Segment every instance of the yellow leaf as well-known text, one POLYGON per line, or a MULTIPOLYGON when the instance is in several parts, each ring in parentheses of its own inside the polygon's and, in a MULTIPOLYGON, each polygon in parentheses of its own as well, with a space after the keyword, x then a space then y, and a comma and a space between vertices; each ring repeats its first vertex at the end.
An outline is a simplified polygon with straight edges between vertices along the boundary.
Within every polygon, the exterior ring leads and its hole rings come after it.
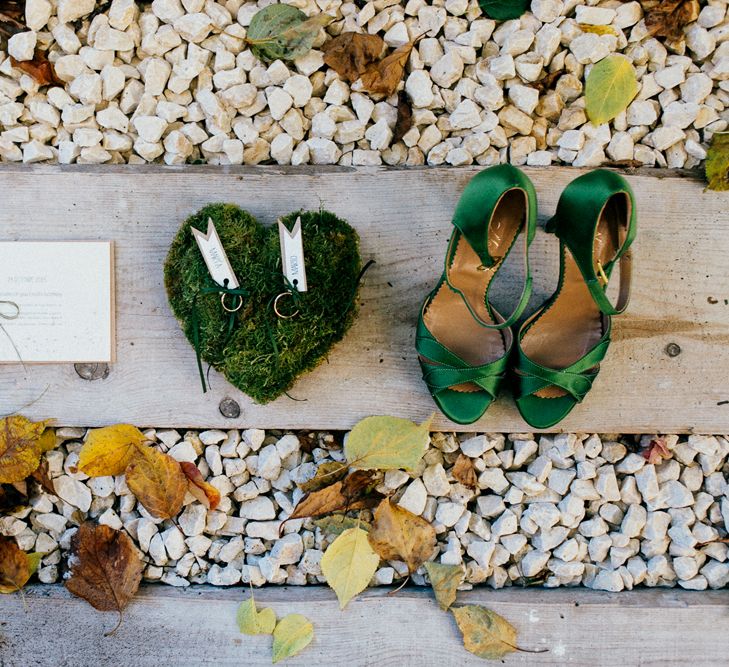
POLYGON ((10 537, 0 536, 0 593, 5 594, 9 594, 18 591, 23 587, 30 577, 32 573, 31 568, 33 564, 33 560, 24 552, 19 548, 14 538, 10 537))
POLYGON ((296 655, 301 652, 304 648, 310 644, 314 637, 314 631, 312 623, 304 616, 300 614, 290 614, 283 618, 276 626, 273 632, 273 639, 272 662, 276 663, 286 658, 296 655))
POLYGON ((187 488, 187 480, 178 462, 170 456, 150 447, 145 447, 138 450, 126 471, 126 480, 128 487, 146 509, 156 517, 166 519, 177 515, 181 508, 187 488))
POLYGON ((143 446, 146 440, 142 433, 136 427, 126 424, 119 424, 90 431, 80 452, 78 466, 79 470, 92 477, 115 475, 120 475, 124 473, 137 449, 143 446))
MULTIPOLYGON (((13 483, 22 481, 38 468, 41 454, 50 446, 50 436, 44 436, 47 426, 47 422, 39 422, 35 423, 20 415, 16 415, 0 419, 0 483, 13 483)), ((52 440, 55 446, 55 435, 52 440)))
POLYGON ((54 449, 57 445, 57 438, 55 432, 55 430, 51 428, 47 428, 40 437, 38 442, 41 453, 45 453, 54 449))
POLYGON ((617 36, 617 32, 616 29, 609 25, 600 25, 578 24, 580 29, 584 32, 596 34, 601 35, 613 35, 617 36))
POLYGON ((28 562, 29 572, 31 576, 36 572, 39 566, 42 559, 45 554, 36 552, 26 554, 28 562))
POLYGON ((430 442, 429 431, 432 417, 419 426, 408 420, 399 418, 383 416, 367 417, 354 426, 348 437, 345 446, 346 459, 352 466, 362 469, 371 469, 386 470, 402 468, 408 470, 414 469, 426 451, 430 442))
POLYGON ((264 608, 258 613, 252 593, 249 598, 240 604, 237 613, 237 621, 241 633, 249 635, 272 634, 276 625, 276 618, 274 610, 270 608, 264 608))
POLYGON ((463 582, 465 575, 464 568, 460 565, 450 565, 433 562, 426 562, 425 567, 437 600, 441 609, 447 611, 456 600, 458 586, 463 582))
POLYGON ((373 524, 368 536, 370 544, 378 555, 385 560, 401 560, 407 564, 410 573, 414 572, 426 561, 431 557, 436 547, 436 537, 435 530, 431 524, 421 517, 414 514, 408 510, 392 503, 389 499, 384 499, 375 511, 373 524))
POLYGON ((612 55, 603 59, 592 68, 586 82, 585 91, 586 112, 588 117, 595 126, 600 125, 613 119, 628 107, 639 91, 639 87, 635 69, 629 59, 621 55, 612 55))
POLYGON ((352 528, 344 531, 328 548, 321 559, 321 569, 329 585, 335 592, 340 603, 340 608, 344 609, 348 602, 367 587, 379 564, 380 559, 369 544, 367 532, 359 528, 352 528))
POLYGON ((499 660, 508 654, 518 650, 516 645, 517 633, 514 627, 502 617, 490 610, 476 605, 471 605, 451 609, 463 637, 464 647, 470 652, 483 659, 492 660, 499 660))
POLYGON ((706 177, 708 184, 708 189, 716 191, 729 191, 729 132, 714 133, 712 139, 707 155, 705 166, 706 177))

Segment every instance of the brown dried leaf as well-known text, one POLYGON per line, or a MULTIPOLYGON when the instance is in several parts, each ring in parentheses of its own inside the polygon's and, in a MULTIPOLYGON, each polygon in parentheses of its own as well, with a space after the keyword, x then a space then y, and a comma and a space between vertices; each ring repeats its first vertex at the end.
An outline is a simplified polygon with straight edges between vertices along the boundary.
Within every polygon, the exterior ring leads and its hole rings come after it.
POLYGON ((461 565, 451 565, 434 562, 426 562, 425 567, 438 604, 443 611, 447 611, 456 600, 458 587, 462 584, 465 578, 465 568, 461 565))
POLYGON ((404 90, 399 92, 398 99, 397 118, 393 134, 393 143, 400 141, 403 137, 413 126, 413 117, 411 101, 407 93, 404 90))
POLYGON ((405 67, 414 44, 412 42, 399 47, 389 55, 377 62, 371 64, 361 76, 363 90, 372 94, 390 96, 396 91, 403 76, 405 67))
MULTIPOLYGON (((0 0, 0 37, 8 39, 15 34, 28 30, 23 22, 24 14, 24 3, 19 0, 0 0)), ((0 49, 2 46, 2 40, 0 40, 0 49)))
POLYGON ((658 464, 665 460, 672 458, 673 454, 668 448, 666 442, 666 438, 663 436, 658 436, 650 441, 649 445, 642 453, 643 457, 647 460, 649 464, 658 464))
POLYGON ((27 554, 19 548, 14 538, 10 537, 0 536, 0 593, 6 594, 13 593, 21 589, 26 584, 32 573, 29 560, 27 554))
POLYGON ((453 467, 452 472, 454 478, 462 484, 471 488, 478 488, 477 476, 471 459, 467 456, 463 454, 460 454, 453 467))
POLYGON ((188 485, 187 480, 179 463, 170 456, 150 447, 145 447, 138 451, 126 471, 126 481, 129 488, 146 509, 154 516, 165 519, 175 517, 181 509, 188 485))
POLYGON ((216 509, 220 502, 221 496, 219 490, 204 480, 202 474, 195 464, 188 462, 180 462, 180 466, 182 471, 189 481, 188 490, 194 496, 204 505, 210 510, 216 509))
POLYGON ((359 470, 353 472, 346 478, 329 486, 309 494, 298 503, 288 520, 307 517, 316 517, 339 511, 347 511, 371 508, 377 505, 382 496, 372 490, 373 481, 378 474, 374 471, 365 471, 359 470))
POLYGON ((433 526, 423 518, 397 505, 392 504, 389 499, 384 499, 376 509, 372 528, 367 535, 372 547, 383 560, 401 560, 407 564, 410 573, 414 572, 431 557, 436 547, 436 535, 433 526))
POLYGON ((71 577, 65 581, 66 588, 72 593, 84 599, 99 611, 118 611, 120 625, 122 617, 122 612, 136 593, 141 581, 143 565, 138 551, 127 534, 105 525, 98 525, 88 521, 82 524, 72 539, 71 577))
POLYGON ((45 52, 37 49, 32 60, 28 61, 18 61, 11 57, 11 63, 14 68, 20 69, 29 75, 41 86, 46 86, 52 84, 63 85, 63 83, 56 75, 53 65, 48 59, 45 52))
POLYGON ((475 605, 470 605, 451 609, 463 637, 464 647, 470 652, 483 659, 490 660, 499 660, 508 654, 521 649, 516 646, 517 636, 516 629, 505 619, 491 610, 475 605))
POLYGON ((32 473, 31 477, 40 485, 43 490, 52 495, 56 495, 55 486, 50 476, 48 468, 48 463, 44 458, 37 469, 32 473))
POLYGON ((356 81, 366 71, 369 66, 379 58, 385 46, 383 39, 377 35, 349 32, 345 32, 324 44, 322 48, 325 64, 335 70, 338 74, 351 82, 356 81))
MULTIPOLYGON (((0 420, 0 483, 9 483, 20 482, 30 475, 38 467, 42 452, 47 450, 51 439, 43 436, 48 426, 46 421, 35 423, 19 415, 14 415, 0 420)), ((55 436, 52 441, 55 445, 55 436)))
POLYGON ((7 484, 0 484, 0 514, 8 514, 17 511, 28 504, 28 496, 27 491, 21 492, 15 485, 7 484))
POLYGON ((530 85, 542 93, 547 91, 553 89, 559 79, 565 72, 565 70, 556 70, 558 71, 551 72, 547 74, 539 80, 530 85))
POLYGON ((700 5, 698 0, 644 0, 643 5, 646 11, 645 18, 646 29, 650 35, 665 37, 674 40, 682 39, 684 29, 688 24, 697 20, 700 12, 700 5))
POLYGON ((307 493, 311 493, 331 485, 343 479, 347 475, 348 465, 333 461, 323 463, 318 467, 313 478, 298 485, 300 489, 307 493))

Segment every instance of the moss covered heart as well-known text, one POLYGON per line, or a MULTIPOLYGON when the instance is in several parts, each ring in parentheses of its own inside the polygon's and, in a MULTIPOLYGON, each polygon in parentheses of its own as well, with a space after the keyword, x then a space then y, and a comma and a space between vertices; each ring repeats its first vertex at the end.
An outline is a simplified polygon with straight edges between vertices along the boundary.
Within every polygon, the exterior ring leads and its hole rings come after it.
POLYGON ((280 306, 298 314, 283 319, 274 312, 273 300, 285 290, 277 226, 265 227, 246 211, 229 204, 210 204, 185 221, 174 239, 165 263, 165 284, 171 308, 188 339, 199 352, 200 358, 222 373, 230 382, 259 403, 269 402, 288 390, 299 376, 317 366, 335 343, 342 339, 356 317, 356 299, 361 268, 358 234, 347 222, 324 210, 293 213, 280 219, 291 230, 298 216, 301 222, 308 291, 295 294, 280 306), (190 228, 205 230, 211 218, 244 293, 242 307, 232 315, 225 310, 190 228))

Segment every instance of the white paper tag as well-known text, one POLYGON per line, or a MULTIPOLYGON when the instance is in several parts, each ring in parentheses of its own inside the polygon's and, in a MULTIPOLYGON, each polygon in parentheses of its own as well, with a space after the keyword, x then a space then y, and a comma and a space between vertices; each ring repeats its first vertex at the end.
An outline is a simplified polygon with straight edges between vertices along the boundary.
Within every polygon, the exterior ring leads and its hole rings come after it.
POLYGON ((302 234, 300 217, 298 217, 291 233, 281 221, 278 221, 283 272, 287 280, 300 292, 307 292, 307 287, 302 234))
POLYGON ((208 218, 207 235, 192 226, 191 229, 212 278, 219 286, 235 289, 239 287, 239 283, 230 263, 212 219, 208 218))

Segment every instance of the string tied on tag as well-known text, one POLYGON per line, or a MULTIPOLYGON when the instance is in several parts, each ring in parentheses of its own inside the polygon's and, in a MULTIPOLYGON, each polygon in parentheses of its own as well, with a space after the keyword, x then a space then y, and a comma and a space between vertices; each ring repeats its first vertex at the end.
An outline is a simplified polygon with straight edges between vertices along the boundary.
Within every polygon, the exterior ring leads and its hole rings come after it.
POLYGON ((226 328, 224 348, 232 336, 235 326, 236 314, 243 306, 244 298, 250 295, 249 291, 242 287, 229 288, 227 278, 222 286, 217 284, 201 288, 195 296, 192 306, 192 314, 193 346, 195 350, 198 370, 203 392, 206 393, 208 389, 202 362, 200 336, 200 320, 197 303, 198 297, 202 295, 219 294, 222 307, 228 315, 226 328))

